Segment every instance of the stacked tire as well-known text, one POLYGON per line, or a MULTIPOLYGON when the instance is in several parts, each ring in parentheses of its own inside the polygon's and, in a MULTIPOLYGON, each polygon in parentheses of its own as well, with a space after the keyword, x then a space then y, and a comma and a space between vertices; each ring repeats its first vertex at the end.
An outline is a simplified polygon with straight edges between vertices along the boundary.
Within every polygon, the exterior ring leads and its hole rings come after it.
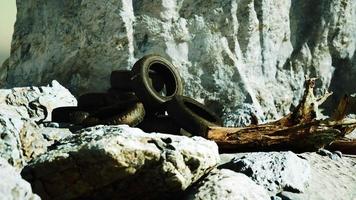
POLYGON ((221 120, 211 111, 202 104, 191 98, 183 96, 183 87, 181 79, 177 70, 169 61, 158 55, 147 55, 137 61, 133 66, 131 71, 127 70, 122 70, 112 71, 110 79, 111 87, 107 93, 90 93, 80 96, 78 100, 78 107, 64 107, 55 109, 52 114, 52 121, 74 123, 86 126, 91 126, 101 124, 107 125, 120 124, 127 124, 131 126, 136 126, 147 132, 160 132, 174 134, 180 134, 181 128, 193 135, 197 135, 205 137, 209 126, 221 126, 221 120))

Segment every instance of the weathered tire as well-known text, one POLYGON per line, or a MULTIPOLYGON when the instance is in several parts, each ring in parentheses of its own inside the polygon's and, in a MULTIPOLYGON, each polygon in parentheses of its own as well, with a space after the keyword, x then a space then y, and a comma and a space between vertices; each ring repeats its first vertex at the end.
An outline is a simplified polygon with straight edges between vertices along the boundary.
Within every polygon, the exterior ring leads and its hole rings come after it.
POLYGON ((82 122, 84 126, 92 126, 100 124, 105 125, 115 125, 126 124, 130 126, 135 126, 143 120, 145 115, 145 111, 142 103, 140 102, 129 100, 131 101, 121 102, 114 105, 101 108, 94 112, 82 122))
POLYGON ((119 103, 121 101, 134 100, 138 100, 134 93, 132 92, 110 92, 106 93, 88 93, 81 95, 78 99, 78 107, 83 108, 97 108, 109 106, 119 103))
POLYGON ((209 126, 221 126, 222 124, 220 119, 218 116, 208 109, 202 104, 198 102, 191 98, 178 95, 171 100, 166 103, 166 108, 169 116, 171 116, 176 122, 178 124, 185 130, 189 132, 194 135, 198 135, 206 138, 207 131, 209 126))
POLYGON ((172 99, 176 95, 181 95, 183 88, 180 76, 176 68, 167 60, 158 55, 147 55, 142 58, 135 63, 132 69, 132 86, 136 95, 144 105, 146 109, 153 110, 162 108, 162 104, 172 99), (153 85, 153 80, 157 80, 158 78, 162 80, 164 84, 164 88, 162 89, 153 85))
POLYGON ((169 116, 165 115, 157 115, 159 116, 154 115, 148 116, 146 115, 143 121, 139 124, 136 126, 146 132, 151 133, 149 132, 167 133, 169 134, 180 135, 180 131, 181 127, 169 116))
POLYGON ((111 72, 110 80, 111 86, 112 88, 119 89, 125 91, 130 91, 132 90, 131 85, 131 71, 127 70, 115 70, 111 72))
POLYGON ((81 124, 90 114, 90 110, 84 110, 79 108, 79 107, 70 106, 68 107, 60 107, 53 109, 52 114, 52 121, 62 123, 81 124))

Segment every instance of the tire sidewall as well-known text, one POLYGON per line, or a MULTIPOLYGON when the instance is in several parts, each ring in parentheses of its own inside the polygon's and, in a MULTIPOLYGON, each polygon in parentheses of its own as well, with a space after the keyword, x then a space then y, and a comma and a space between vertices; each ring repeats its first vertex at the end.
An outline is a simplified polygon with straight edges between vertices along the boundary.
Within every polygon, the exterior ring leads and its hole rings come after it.
POLYGON ((169 61, 158 55, 149 55, 145 56, 135 63, 132 69, 132 79, 133 87, 136 93, 136 94, 149 110, 152 106, 152 108, 159 108, 164 103, 172 99, 176 95, 181 95, 183 91, 183 87, 182 84, 181 79, 177 70, 169 61), (153 87, 150 82, 150 77, 148 76, 149 70, 152 65, 157 63, 166 67, 172 74, 174 78, 175 86, 175 90, 173 94, 169 96, 163 96, 158 93, 153 87))

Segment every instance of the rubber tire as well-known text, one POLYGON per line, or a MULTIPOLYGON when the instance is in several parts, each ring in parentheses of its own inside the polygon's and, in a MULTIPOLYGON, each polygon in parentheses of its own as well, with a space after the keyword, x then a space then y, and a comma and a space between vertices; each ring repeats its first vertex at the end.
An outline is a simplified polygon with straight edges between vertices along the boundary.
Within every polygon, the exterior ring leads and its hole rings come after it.
POLYGON ((144 118, 145 114, 145 110, 142 103, 140 102, 129 100, 131 101, 121 102, 115 105, 110 106, 101 108, 94 112, 87 118, 83 122, 83 126, 92 126, 101 124, 104 125, 115 125, 126 124, 130 126, 135 126, 141 122, 144 118))
POLYGON ((116 104, 121 101, 134 100, 135 100, 139 101, 133 92, 122 92, 118 93, 110 92, 112 93, 107 92, 109 93, 88 93, 81 95, 78 99, 78 107, 83 108, 97 108, 109 106, 116 104))
POLYGON ((151 116, 153 115, 149 116, 146 115, 144 119, 141 123, 137 125, 137 127, 148 133, 155 132, 160 133, 164 133, 176 135, 180 135, 180 131, 181 127, 169 116, 165 115, 151 116))
POLYGON ((162 109, 163 104, 168 101, 172 99, 176 95, 181 95, 183 90, 181 79, 177 70, 169 61, 158 55, 147 55, 142 58, 135 63, 132 69, 132 87, 135 93, 140 100, 144 105, 146 109, 151 110, 162 109), (168 91, 168 95, 163 95, 153 87, 150 75, 151 70, 157 72, 158 76, 163 80, 166 87, 168 91))
POLYGON ((171 116, 176 122, 178 124, 185 130, 194 135, 205 137, 207 136, 208 128, 210 126, 221 126, 222 124, 220 119, 216 114, 211 111, 204 105, 198 102, 191 98, 179 95, 177 95, 171 100, 166 103, 166 108, 169 116, 171 116))
POLYGON ((66 107, 59 107, 52 110, 52 121, 55 122, 62 123, 81 124, 86 118, 90 116, 90 110, 84 110, 74 106, 70 106, 66 107))
POLYGON ((130 91, 132 90, 131 83, 131 71, 127 70, 115 70, 111 72, 110 81, 112 89, 113 88, 125 91, 130 91))

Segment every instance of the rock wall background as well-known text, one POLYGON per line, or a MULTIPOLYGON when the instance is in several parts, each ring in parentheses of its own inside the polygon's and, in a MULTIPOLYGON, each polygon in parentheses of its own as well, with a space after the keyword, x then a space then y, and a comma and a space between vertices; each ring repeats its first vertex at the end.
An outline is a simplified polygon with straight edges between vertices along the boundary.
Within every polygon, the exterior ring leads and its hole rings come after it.
POLYGON ((352 93, 356 92, 353 80, 356 76, 356 23, 356 0, 198 0, 158 0, 154 1, 134 0, 112 0, 106 1, 84 0, 63 1, 51 0, 44 2, 36 0, 21 1, 17 0, 18 9, 9 62, 0 68, 0 84, 6 87, 44 84, 56 79, 77 95, 89 91, 102 91, 108 88, 110 72, 116 69, 130 69, 136 60, 149 53, 158 53, 168 58, 178 68, 184 81, 186 94, 206 104, 222 116, 226 125, 236 125, 249 122, 249 115, 252 111, 260 118, 277 118, 288 112, 290 108, 296 105, 302 93, 304 76, 320 76, 319 93, 323 93, 329 87, 337 94, 327 104, 327 110, 331 110, 337 98, 345 92, 352 93))

